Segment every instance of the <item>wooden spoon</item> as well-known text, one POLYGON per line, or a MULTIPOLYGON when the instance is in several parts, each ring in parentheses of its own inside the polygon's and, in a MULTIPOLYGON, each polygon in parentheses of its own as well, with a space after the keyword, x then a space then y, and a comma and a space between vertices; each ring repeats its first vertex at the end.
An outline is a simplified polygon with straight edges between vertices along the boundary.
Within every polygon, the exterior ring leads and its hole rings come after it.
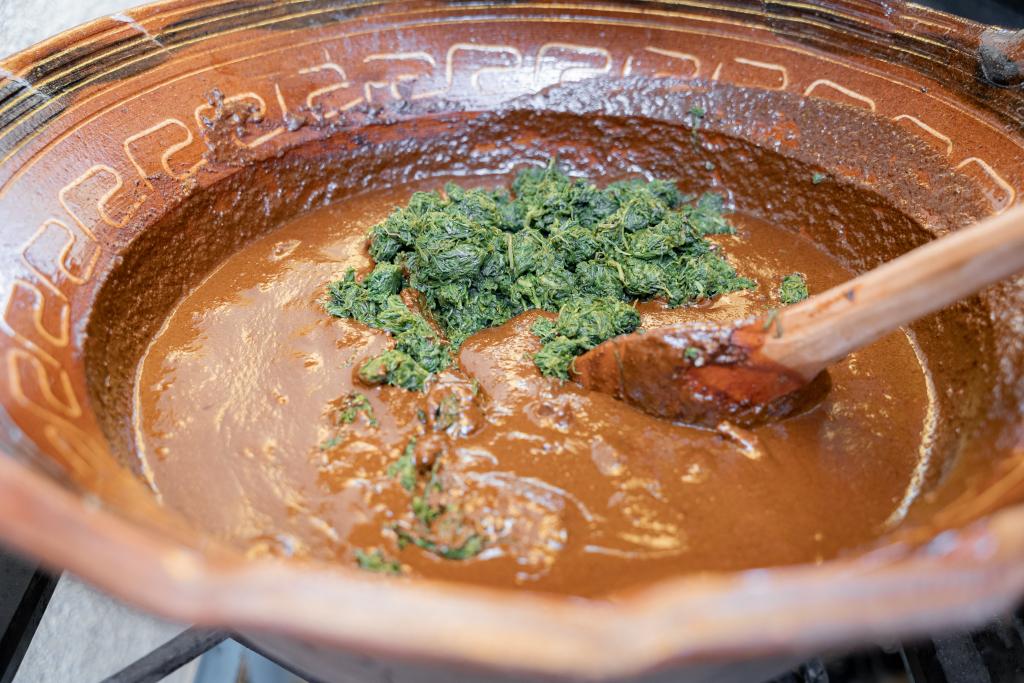
POLYGON ((824 395, 829 385, 826 368, 853 351, 894 330, 1024 269, 1024 204, 937 239, 848 282, 796 304, 759 317, 725 325, 693 324, 672 326, 622 336, 606 341, 575 360, 573 375, 583 386, 614 395, 654 415, 713 427, 724 421, 746 426, 794 414, 824 395))

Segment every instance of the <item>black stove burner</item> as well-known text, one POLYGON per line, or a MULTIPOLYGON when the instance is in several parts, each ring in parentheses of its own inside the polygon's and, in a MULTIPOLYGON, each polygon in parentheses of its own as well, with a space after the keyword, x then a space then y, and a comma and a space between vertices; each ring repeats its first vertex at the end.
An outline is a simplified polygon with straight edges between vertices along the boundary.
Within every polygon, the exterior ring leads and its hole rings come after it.
POLYGON ((775 679, 769 683, 1024 683, 1024 608, 1017 615, 999 620, 985 628, 973 633, 952 634, 916 643, 900 644, 885 648, 876 648, 834 658, 814 659, 792 672, 775 679))
POLYGON ((1020 0, 914 0, 918 4, 959 15, 982 23, 998 25, 1009 28, 1024 28, 1024 1, 1020 0))

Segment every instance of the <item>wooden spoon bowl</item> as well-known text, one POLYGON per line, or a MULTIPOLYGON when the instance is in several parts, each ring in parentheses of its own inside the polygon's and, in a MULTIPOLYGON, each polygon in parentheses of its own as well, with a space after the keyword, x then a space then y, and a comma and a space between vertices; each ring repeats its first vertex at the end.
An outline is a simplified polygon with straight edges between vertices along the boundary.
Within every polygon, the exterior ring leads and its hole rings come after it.
POLYGON ((579 357, 573 367, 573 378, 587 388, 612 395, 657 416, 690 424, 714 427, 723 422, 751 426, 792 416, 816 404, 829 390, 828 372, 822 371, 809 380, 799 373, 765 356, 761 351, 771 325, 761 318, 744 324, 719 326, 704 324, 666 327, 611 339, 579 357))

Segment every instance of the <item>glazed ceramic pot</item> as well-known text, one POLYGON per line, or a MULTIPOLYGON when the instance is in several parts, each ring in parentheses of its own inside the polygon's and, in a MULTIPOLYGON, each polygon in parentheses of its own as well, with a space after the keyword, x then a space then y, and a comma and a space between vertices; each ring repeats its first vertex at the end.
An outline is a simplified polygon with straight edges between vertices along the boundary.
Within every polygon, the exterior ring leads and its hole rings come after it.
POLYGON ((1024 595, 1024 280, 1010 281, 913 326, 934 383, 934 432, 915 478, 917 498, 880 545, 820 564, 676 578, 601 601, 436 582, 382 580, 342 567, 252 558, 186 523, 146 487, 147 471, 131 454, 130 406, 135 367, 147 341, 177 300, 229 253, 303 210, 336 201, 372 185, 498 167, 557 153, 570 164, 674 174, 694 189, 727 188, 736 206, 785 223, 788 216, 830 253, 860 271, 1016 202, 1024 184, 1024 53, 1018 36, 891 0, 652 2, 364 2, 317 0, 258 3, 168 1, 90 23, 0 62, 0 403, 0 534, 7 543, 148 610, 179 621, 230 628, 255 646, 320 680, 431 680, 541 677, 757 680, 826 649, 982 622, 1024 595), (837 180, 826 188, 792 189, 792 178, 819 169, 837 180), (693 106, 709 112, 699 146, 686 134, 693 106))

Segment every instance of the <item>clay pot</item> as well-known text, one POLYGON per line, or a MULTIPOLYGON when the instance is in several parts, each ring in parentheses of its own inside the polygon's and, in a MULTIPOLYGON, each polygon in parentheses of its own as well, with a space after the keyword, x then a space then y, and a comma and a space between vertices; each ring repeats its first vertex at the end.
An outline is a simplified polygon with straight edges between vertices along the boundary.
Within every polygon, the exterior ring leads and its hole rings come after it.
POLYGON ((429 582, 379 580, 345 568, 248 559, 190 527, 155 500, 131 455, 126 425, 135 363, 151 334, 180 295, 235 248, 303 209, 338 200, 368 185, 447 171, 483 169, 558 152, 568 163, 681 176, 692 188, 728 187, 737 206, 783 223, 796 217, 822 246, 858 269, 869 268, 933 236, 1014 204, 1024 185, 1024 65, 1019 37, 892 0, 830 0, 810 5, 738 0, 689 4, 650 2, 567 4, 312 1, 253 6, 219 0, 198 4, 173 0, 90 23, 0 62, 0 337, 2 418, 0 472, 0 534, 7 543, 165 618, 238 630, 251 643, 323 680, 446 680, 451 666, 467 666, 461 677, 501 678, 523 674, 608 678, 638 675, 721 681, 765 677, 808 654, 879 638, 979 624, 1024 594, 1024 279, 1006 283, 914 326, 936 386, 937 425, 920 477, 923 492, 903 523, 880 547, 818 565, 682 577, 601 602, 429 582), (702 146, 680 137, 694 105, 709 112, 702 146), (818 172, 836 179, 825 189, 791 180, 818 172))

